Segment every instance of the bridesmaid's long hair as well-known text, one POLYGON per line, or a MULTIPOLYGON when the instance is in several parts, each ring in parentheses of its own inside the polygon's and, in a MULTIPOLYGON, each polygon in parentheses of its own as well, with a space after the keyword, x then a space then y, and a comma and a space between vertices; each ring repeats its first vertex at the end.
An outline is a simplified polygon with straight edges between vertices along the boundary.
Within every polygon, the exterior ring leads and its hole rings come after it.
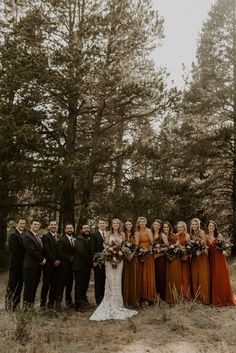
POLYGON ((158 223, 159 223, 161 227, 160 226, 160 231, 162 226, 162 221, 159 219, 155 219, 152 224, 151 227, 151 231, 154 236, 154 231, 153 224, 157 222, 158 223))
POLYGON ((134 225, 133 220, 129 218, 130 219, 127 219, 124 223, 124 229, 125 237, 127 232, 126 225, 125 227, 126 222, 130 222, 132 225, 130 237, 134 239, 135 239, 135 229, 134 225))
POLYGON ((201 230, 200 225, 201 225, 201 221, 197 218, 193 218, 192 220, 191 218, 190 225, 190 236, 193 236, 195 234, 192 228, 192 223, 195 222, 198 224, 198 228, 196 233, 197 233, 198 235, 201 230))
POLYGON ((165 234, 163 230, 164 225, 167 224, 169 227, 169 232, 167 236, 169 240, 170 239, 174 236, 173 231, 173 229, 171 225, 168 221, 163 221, 162 225, 160 229, 160 235, 161 233, 165 234))
POLYGON ((139 222, 142 218, 144 220, 147 225, 147 219, 145 217, 141 216, 139 217, 138 218, 136 224, 136 228, 138 232, 139 230, 139 222))
POLYGON ((184 227, 184 230, 187 234, 187 224, 183 221, 178 221, 177 224, 177 228, 179 224, 180 225, 184 227))
POLYGON ((219 233, 218 234, 218 230, 217 225, 215 221, 209 220, 207 223, 206 228, 207 226, 207 230, 210 223, 213 223, 215 227, 214 233, 214 237, 217 238, 219 233))

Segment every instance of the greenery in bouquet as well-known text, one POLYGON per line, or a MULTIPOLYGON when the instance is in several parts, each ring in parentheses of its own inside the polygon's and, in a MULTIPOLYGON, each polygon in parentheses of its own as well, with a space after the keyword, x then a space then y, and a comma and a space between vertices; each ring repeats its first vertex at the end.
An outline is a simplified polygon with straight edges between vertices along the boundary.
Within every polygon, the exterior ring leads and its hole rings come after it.
POLYGON ((230 255, 231 251, 232 245, 229 241, 225 239, 221 239, 217 238, 215 243, 216 247, 216 249, 220 251, 225 255, 230 255))
POLYGON ((135 244, 132 243, 128 241, 126 241, 122 244, 122 248, 121 249, 123 254, 126 259, 128 259, 134 252, 136 247, 135 244))
POLYGON ((198 256, 203 253, 208 254, 208 246, 202 240, 197 238, 198 239, 192 239, 187 242, 186 246, 187 254, 192 255, 196 255, 198 256))
POLYGON ((165 254, 168 249, 168 246, 164 244, 155 243, 154 241, 154 243, 149 249, 150 254, 154 255, 155 257, 162 254, 165 254))
POLYGON ((166 256, 168 260, 172 260, 178 257, 180 257, 184 256, 186 252, 185 247, 184 247, 179 244, 180 243, 170 244, 166 252, 166 256))

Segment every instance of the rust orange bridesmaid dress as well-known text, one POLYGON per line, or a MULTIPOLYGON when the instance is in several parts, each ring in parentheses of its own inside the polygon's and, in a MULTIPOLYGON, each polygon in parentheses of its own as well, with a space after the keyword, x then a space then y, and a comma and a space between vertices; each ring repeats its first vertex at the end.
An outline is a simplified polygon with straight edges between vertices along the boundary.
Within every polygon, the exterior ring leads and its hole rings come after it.
MULTIPOLYGON (((140 277, 140 266, 139 261, 136 255, 135 255, 131 261, 125 260, 124 259, 123 276, 123 298, 125 307, 130 308, 136 307, 139 305, 140 299, 140 290, 141 286, 140 277)), ((135 247, 135 240, 132 236, 129 240, 129 242, 133 244, 133 247, 135 247)))
MULTIPOLYGON (((156 295, 155 279, 155 275, 154 256, 150 254, 148 254, 145 258, 143 262, 140 261, 141 286, 141 299, 145 301, 148 301, 152 303, 155 301, 156 295)), ((144 249, 148 249, 151 245, 150 239, 147 231, 144 231, 139 233, 139 246, 144 249)))
MULTIPOLYGON (((190 262, 190 258, 188 255, 188 258, 184 259, 182 257, 181 262, 181 274, 182 292, 183 298, 188 299, 188 300, 191 299, 191 289, 190 262)), ((177 234, 177 238, 182 246, 185 246, 187 242, 187 237, 186 233, 182 232, 184 233, 179 233, 177 234)))
MULTIPOLYGON (((182 299, 181 287, 182 287, 181 266, 181 260, 178 256, 172 260, 167 259, 166 268, 166 302, 170 304, 172 304, 179 303, 182 299)), ((169 239, 169 244, 173 244, 176 243, 177 239, 176 235, 171 235, 169 239)))
POLYGON ((214 239, 211 243, 208 239, 207 243, 209 247, 209 259, 210 267, 211 289, 211 304, 216 307, 236 305, 236 303, 231 286, 230 281, 230 277, 227 263, 224 255, 221 251, 217 249, 215 243, 214 239))
MULTIPOLYGON (((205 304, 209 304, 210 302, 210 278, 209 263, 208 254, 202 253, 199 255, 193 255, 191 259, 191 272, 192 292, 193 298, 200 300, 201 302, 205 304)), ((206 238, 205 234, 202 230, 200 234, 193 237, 194 240, 194 237, 199 237, 199 239, 206 243, 206 238)))

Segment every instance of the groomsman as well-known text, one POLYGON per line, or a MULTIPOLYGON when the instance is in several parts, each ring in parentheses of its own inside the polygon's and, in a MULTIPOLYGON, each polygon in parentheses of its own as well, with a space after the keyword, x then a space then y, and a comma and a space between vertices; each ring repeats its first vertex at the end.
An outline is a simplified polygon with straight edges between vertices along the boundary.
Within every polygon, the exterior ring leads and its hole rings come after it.
POLYGON ((57 292, 57 306, 61 307, 60 306, 62 301, 64 289, 66 288, 66 299, 65 297, 67 307, 73 307, 72 299, 73 275, 73 262, 75 250, 75 239, 73 236, 74 232, 74 228, 72 224, 67 224, 65 227, 65 235, 59 240, 58 245, 58 258, 61 262, 59 269, 58 294, 57 292))
POLYGON ((105 265, 99 266, 95 260, 94 259, 95 254, 99 252, 102 252, 104 247, 103 246, 106 235, 106 221, 103 217, 98 220, 98 230, 91 235, 91 256, 93 260, 94 279, 95 283, 94 290, 95 288, 95 297, 97 305, 99 305, 102 300, 104 296, 105 284, 105 265))
POLYGON ((44 253, 47 261, 43 269, 43 280, 41 292, 41 302, 40 307, 45 307, 47 303, 48 308, 52 308, 55 304, 56 298, 56 294, 58 282, 59 267, 61 262, 58 258, 57 248, 60 235, 57 234, 57 222, 52 219, 49 223, 48 228, 49 232, 42 237, 42 240, 44 249, 44 253), (46 301, 48 296, 48 302, 46 301))
POLYGON ((91 264, 90 241, 90 225, 83 225, 81 229, 81 234, 77 238, 75 244, 75 254, 74 258, 73 267, 75 283, 75 310, 83 309, 89 306, 87 296, 87 292, 89 284, 90 278, 91 268, 92 262, 91 264))
POLYGON ((39 220, 33 219, 30 223, 30 231, 24 235, 23 240, 23 244, 25 249, 25 253, 23 267, 24 291, 23 296, 24 308, 26 309, 32 307, 35 301, 35 297, 37 289, 40 279, 42 267, 46 265, 46 259, 44 256, 43 248, 43 244, 40 236, 39 235, 39 231, 41 224, 39 220))
POLYGON ((20 302, 23 283, 23 270, 24 252, 23 239, 25 228, 26 222, 24 218, 21 217, 16 220, 16 227, 10 234, 8 242, 9 245, 10 257, 9 276, 7 288, 5 300, 5 309, 14 311, 20 302))

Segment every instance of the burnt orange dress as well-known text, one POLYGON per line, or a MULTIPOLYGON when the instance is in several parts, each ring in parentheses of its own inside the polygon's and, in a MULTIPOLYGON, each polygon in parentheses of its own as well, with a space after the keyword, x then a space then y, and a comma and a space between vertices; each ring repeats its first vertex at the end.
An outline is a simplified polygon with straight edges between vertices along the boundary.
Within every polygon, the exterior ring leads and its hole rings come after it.
POLYGON ((213 306, 218 307, 225 306, 236 305, 236 302, 232 290, 230 282, 230 277, 227 263, 224 254, 216 248, 214 239, 211 243, 208 239, 209 253, 210 272, 211 284, 211 302, 213 306))
MULTIPOLYGON (((167 262, 165 254, 155 258, 155 275, 156 291, 159 295, 162 300, 165 300, 166 280, 166 262, 167 262)), ((156 244, 160 244, 160 245, 164 244, 161 234, 155 241, 156 244)))
POLYGON ((208 255, 204 253, 202 253, 198 256, 199 255, 193 255, 191 259, 191 272, 192 292, 193 298, 200 300, 201 302, 205 304, 209 304, 210 302, 210 279, 209 262, 208 255))
MULTIPOLYGON (((181 276, 182 290, 183 298, 187 299, 191 299, 191 289, 190 262, 190 257, 187 257, 189 258, 185 260, 181 259, 181 276)), ((185 246, 187 241, 185 233, 179 233, 177 236, 177 238, 182 246, 185 246)))
MULTIPOLYGON (((136 307, 139 305, 140 299, 141 280, 140 275, 140 265, 137 256, 133 256, 135 257, 131 261, 125 260, 124 259, 123 275, 123 299, 125 307, 130 308, 136 307)), ((129 239, 130 244, 131 242, 135 247, 135 240, 133 237, 129 239)))
MULTIPOLYGON (((141 284, 141 299, 146 301, 153 302, 154 302, 156 296, 155 277, 154 255, 148 254, 143 262, 140 262, 141 284)), ((144 233, 140 233, 139 244, 140 247, 144 249, 148 249, 151 245, 151 243, 147 232, 142 232, 144 233)))
MULTIPOLYGON (((166 302, 170 304, 172 304, 179 303, 182 299, 181 286, 182 288, 181 269, 181 260, 178 256, 172 260, 167 259, 166 276, 166 302)), ((176 236, 171 236, 169 239, 169 244, 174 244, 177 240, 176 236)))

